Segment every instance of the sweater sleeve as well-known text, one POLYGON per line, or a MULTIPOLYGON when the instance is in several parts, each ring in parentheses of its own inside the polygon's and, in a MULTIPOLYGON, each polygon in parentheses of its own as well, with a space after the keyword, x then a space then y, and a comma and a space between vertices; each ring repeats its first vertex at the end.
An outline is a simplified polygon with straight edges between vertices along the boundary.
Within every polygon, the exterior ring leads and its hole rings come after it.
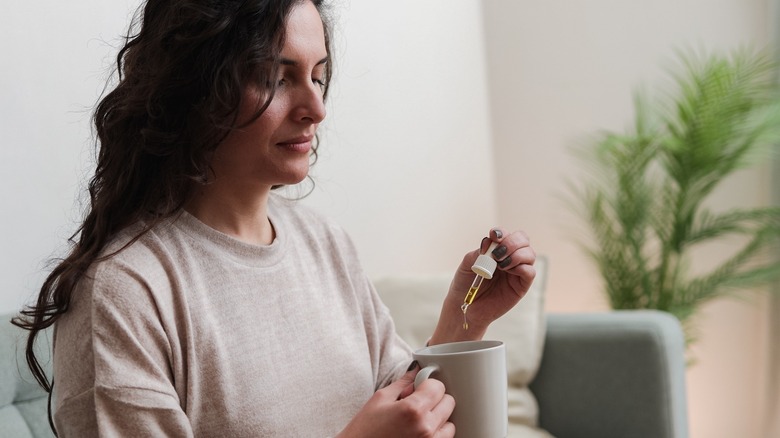
POLYGON ((378 345, 376 355, 378 359, 376 389, 384 387, 401 377, 406 371, 412 359, 412 351, 409 345, 396 333, 394 324, 388 308, 383 303, 371 282, 366 278, 366 285, 371 301, 371 307, 375 313, 373 316, 375 336, 378 345))
POLYGON ((144 278, 132 270, 109 262, 99 263, 94 275, 83 281, 77 290, 72 307, 65 317, 58 322, 55 349, 56 410, 55 423, 61 437, 77 436, 192 437, 193 432, 173 384, 171 337, 160 318, 159 302, 153 295, 144 278))
POLYGON ((380 321, 382 321, 380 333, 382 333, 383 341, 386 346, 382 360, 383 364, 380 368, 380 373, 378 381, 378 388, 382 388, 397 380, 405 373, 412 359, 412 350, 409 346, 395 331, 395 326, 389 312, 374 291, 374 298, 378 303, 378 307, 382 315, 380 321))
POLYGON ((352 239, 344 229, 331 223, 329 231, 334 236, 331 241, 336 249, 325 251, 335 257, 345 258, 337 262, 336 266, 349 266, 350 268, 345 274, 349 279, 362 314, 364 328, 375 379, 375 390, 381 389, 401 377, 406 371, 412 359, 412 350, 406 342, 396 333, 394 323, 389 310, 382 301, 359 260, 358 250, 352 239))

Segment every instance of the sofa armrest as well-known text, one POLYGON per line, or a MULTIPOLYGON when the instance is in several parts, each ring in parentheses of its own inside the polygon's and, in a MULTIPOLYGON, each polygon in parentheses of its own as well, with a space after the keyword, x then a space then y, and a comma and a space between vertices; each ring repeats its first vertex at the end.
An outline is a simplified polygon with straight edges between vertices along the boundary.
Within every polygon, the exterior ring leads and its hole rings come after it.
MULTIPOLYGON (((48 422, 48 395, 37 383, 28 368, 25 358, 26 337, 28 333, 9 323, 14 314, 1 314, 0 319, 0 438, 13 437, 54 437, 48 422)), ((42 365, 50 376, 51 368, 49 329, 39 335, 36 346, 42 365)))
POLYGON ((684 438, 688 435, 685 384, 685 346, 683 334, 678 320, 668 313, 648 310, 637 310, 602 313, 548 314, 546 339, 540 369, 531 386, 540 406, 540 426, 559 438, 608 438, 612 437, 659 438, 684 438))

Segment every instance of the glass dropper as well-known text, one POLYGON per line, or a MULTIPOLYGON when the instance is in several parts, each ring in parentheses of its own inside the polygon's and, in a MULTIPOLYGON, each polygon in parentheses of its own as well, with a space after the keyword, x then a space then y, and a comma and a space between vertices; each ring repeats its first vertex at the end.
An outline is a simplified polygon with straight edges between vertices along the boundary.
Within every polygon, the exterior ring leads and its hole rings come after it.
POLYGON ((474 300, 484 279, 491 279, 497 265, 497 261, 490 256, 492 252, 498 244, 492 241, 489 247, 485 254, 480 254, 473 265, 472 270, 476 275, 464 299, 464 301, 461 307, 464 317, 464 322, 463 326, 464 330, 468 330, 468 322, 466 316, 467 310, 474 300))

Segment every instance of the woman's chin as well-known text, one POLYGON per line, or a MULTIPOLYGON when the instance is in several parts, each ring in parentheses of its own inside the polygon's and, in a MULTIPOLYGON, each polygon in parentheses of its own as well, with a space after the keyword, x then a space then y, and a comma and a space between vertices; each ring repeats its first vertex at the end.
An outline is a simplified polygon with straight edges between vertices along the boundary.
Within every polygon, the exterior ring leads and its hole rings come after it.
POLYGON ((305 180, 309 173, 309 167, 308 164, 305 168, 297 169, 293 170, 286 175, 283 180, 280 184, 285 185, 294 185, 300 183, 305 180))

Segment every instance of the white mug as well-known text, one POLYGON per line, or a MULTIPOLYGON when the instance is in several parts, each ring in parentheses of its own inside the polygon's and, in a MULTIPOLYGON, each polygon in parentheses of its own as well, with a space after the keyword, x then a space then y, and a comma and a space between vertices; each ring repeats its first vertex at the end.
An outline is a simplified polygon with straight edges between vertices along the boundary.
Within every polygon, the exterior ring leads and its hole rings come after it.
POLYGON ((455 399, 456 406, 450 418, 456 428, 456 438, 506 438, 508 425, 507 404, 507 378, 505 345, 500 341, 481 340, 449 343, 426 347, 416 351, 413 355, 422 368, 415 378, 414 385, 416 389, 425 379, 432 377, 441 381, 445 387, 445 391, 455 399))

